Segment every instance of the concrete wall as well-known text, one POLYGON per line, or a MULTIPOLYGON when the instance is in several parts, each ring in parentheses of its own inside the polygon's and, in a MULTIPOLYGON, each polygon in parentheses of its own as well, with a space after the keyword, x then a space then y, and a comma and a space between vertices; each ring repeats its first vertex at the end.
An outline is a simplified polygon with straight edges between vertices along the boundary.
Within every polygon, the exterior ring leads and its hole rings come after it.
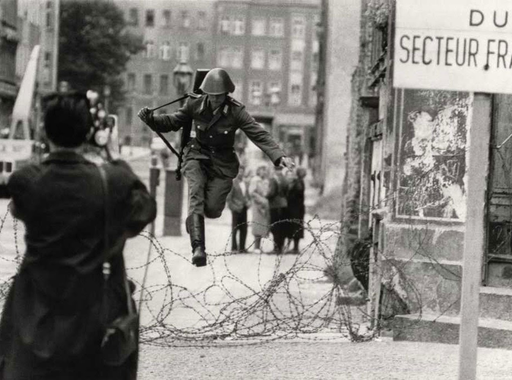
MULTIPOLYGON (((388 27, 378 27, 366 11, 370 0, 363 0, 360 19, 359 58, 358 67, 352 79, 352 106, 346 133, 345 179, 343 189, 342 232, 336 256, 343 262, 353 243, 373 229, 374 257, 378 259, 376 271, 371 273, 375 285, 371 285, 370 296, 378 300, 380 284, 384 285, 383 300, 400 298, 407 306, 406 311, 437 315, 457 315, 460 307, 461 277, 464 240, 464 223, 466 218, 467 148, 468 121, 472 103, 468 93, 394 89, 392 81, 393 34, 393 14, 391 9, 388 27), (372 114, 377 111, 382 128, 381 136, 372 136, 373 121, 372 114), (374 52, 382 45, 385 58, 381 60, 374 52), (379 33, 387 34, 386 46, 380 44, 379 33)), ((329 105, 329 116, 334 111, 332 101, 329 105)), ((333 144, 335 140, 327 136, 326 140, 333 144)), ((341 115, 345 111, 335 110, 341 115)))
POLYGON ((416 225, 403 223, 387 223, 384 232, 383 270, 382 283, 389 288, 394 289, 407 304, 411 312, 438 315, 458 315, 460 303, 461 280, 464 231, 462 227, 446 227, 429 224, 416 225))
POLYGON ((360 17, 361 0, 329 0, 329 23, 327 58, 326 96, 325 119, 325 129, 323 151, 324 155, 323 160, 325 164, 325 174, 324 192, 327 193, 342 185, 345 174, 345 157, 347 149, 346 145, 347 131, 349 122, 351 102, 351 79, 358 63, 360 17))
POLYGON ((464 242, 464 225, 466 213, 467 153, 468 117, 471 106, 471 99, 467 93, 413 90, 397 91, 392 103, 388 105, 388 110, 393 113, 393 133, 385 137, 394 140, 395 148, 393 162, 394 180, 391 184, 389 193, 394 195, 388 203, 388 216, 384 222, 384 244, 382 248, 383 266, 383 284, 394 289, 409 306, 410 311, 436 315, 457 315, 460 307, 460 287, 464 242))

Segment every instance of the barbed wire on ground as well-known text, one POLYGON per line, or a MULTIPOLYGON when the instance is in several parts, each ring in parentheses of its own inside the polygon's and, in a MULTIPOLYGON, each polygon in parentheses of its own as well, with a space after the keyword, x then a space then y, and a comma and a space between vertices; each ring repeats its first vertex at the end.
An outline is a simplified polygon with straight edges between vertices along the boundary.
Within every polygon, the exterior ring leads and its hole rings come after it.
MULTIPOLYGON (((350 296, 346 280, 339 276, 340 267, 350 267, 353 263, 347 258, 340 259, 334 252, 344 229, 340 222, 323 223, 318 217, 304 221, 287 219, 278 223, 298 223, 303 227, 307 243, 295 254, 283 253, 241 254, 227 249, 232 236, 228 237, 224 251, 210 253, 208 267, 201 270, 200 276, 209 279, 202 287, 190 286, 190 281, 183 281, 175 267, 177 261, 190 266, 190 252, 176 252, 146 230, 138 237, 145 240, 153 252, 149 261, 128 267, 129 278, 138 286, 134 297, 140 302, 141 321, 140 343, 169 347, 180 346, 202 347, 228 342, 235 345, 260 344, 280 339, 325 340, 337 340, 341 338, 354 342, 362 342, 374 339, 379 336, 382 325, 368 310, 368 295, 362 292, 363 301, 359 304, 348 304, 342 301, 350 296), (233 263, 233 258, 250 261, 252 267, 240 273, 239 263, 233 263), (151 274, 148 281, 143 287, 141 273, 147 269, 151 274), (254 274, 252 280, 247 279, 247 273, 254 274)), ((387 283, 392 283, 394 277, 399 278, 415 305, 422 309, 421 293, 413 282, 408 280, 404 268, 407 262, 394 262, 393 257, 383 258, 387 265, 391 265, 392 269, 386 268, 387 283)), ((12 218, 15 257, 11 260, 1 255, 2 261, 10 261, 18 267, 21 261, 18 220, 12 218)), ((432 258, 432 263, 442 267, 422 244, 419 235, 415 254, 432 258)), ((0 304, 4 301, 11 283, 10 279, 0 284, 0 304)), ((7 237, 2 233, 10 212, 6 213, 0 221, 0 245, 7 237)), ((395 303, 397 299, 389 298, 379 306, 383 309, 390 307, 386 302, 395 303)), ((266 237, 267 245, 273 246, 272 238, 266 237)))

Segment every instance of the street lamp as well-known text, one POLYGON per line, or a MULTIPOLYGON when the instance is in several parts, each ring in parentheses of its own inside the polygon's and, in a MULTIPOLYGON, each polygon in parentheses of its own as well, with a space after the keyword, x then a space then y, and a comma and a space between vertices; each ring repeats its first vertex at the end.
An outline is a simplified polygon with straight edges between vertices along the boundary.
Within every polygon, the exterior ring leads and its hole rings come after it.
MULTIPOLYGON (((186 93, 190 86, 192 81, 193 71, 186 61, 182 61, 176 65, 173 71, 173 84, 176 89, 177 95, 181 97, 186 93)), ((183 99, 180 103, 181 106, 183 106, 185 99, 183 99)))
POLYGON ((104 107, 107 114, 108 114, 109 110, 109 98, 111 94, 111 89, 109 85, 105 85, 103 89, 103 93, 105 102, 105 107, 104 107))
MULTIPOLYGON (((176 170, 168 167, 166 169, 164 205, 164 221, 163 236, 181 236, 181 227, 183 200, 183 195, 184 191, 183 182, 176 179, 176 170)), ((179 97, 185 95, 190 86, 192 81, 193 71, 186 61, 182 61, 173 69, 173 84, 179 97)), ((186 99, 180 100, 180 106, 184 105, 186 99)))

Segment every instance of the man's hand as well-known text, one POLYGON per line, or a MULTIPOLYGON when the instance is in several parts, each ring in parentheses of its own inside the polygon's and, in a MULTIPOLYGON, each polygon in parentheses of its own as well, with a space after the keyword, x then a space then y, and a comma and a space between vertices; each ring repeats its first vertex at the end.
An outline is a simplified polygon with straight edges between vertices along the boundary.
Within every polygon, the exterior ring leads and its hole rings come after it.
POLYGON ((138 117, 147 125, 151 128, 152 128, 153 122, 153 112, 147 107, 143 107, 138 113, 138 117))
POLYGON ((283 168, 292 169, 295 167, 295 163, 294 162, 290 157, 284 156, 280 158, 278 166, 282 167, 283 168))

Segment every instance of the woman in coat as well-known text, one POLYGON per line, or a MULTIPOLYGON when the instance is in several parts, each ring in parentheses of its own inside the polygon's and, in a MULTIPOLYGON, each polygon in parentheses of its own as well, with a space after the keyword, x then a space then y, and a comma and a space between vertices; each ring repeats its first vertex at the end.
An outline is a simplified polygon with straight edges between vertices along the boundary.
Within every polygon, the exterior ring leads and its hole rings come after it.
POLYGON ((299 253, 299 243, 300 239, 304 238, 304 229, 303 229, 305 210, 305 186, 304 179, 306 175, 306 170, 303 168, 296 168, 295 178, 292 179, 288 189, 287 200, 288 201, 287 216, 289 219, 289 223, 287 226, 287 237, 295 243, 291 252, 295 253, 299 253))
POLYGON ((269 213, 269 203, 267 198, 268 190, 268 184, 267 180, 268 174, 268 168, 265 166, 259 166, 255 176, 251 178, 249 189, 249 193, 252 203, 252 218, 251 229, 255 239, 254 245, 256 253, 261 253, 261 238, 267 236, 269 231, 270 214, 269 213))
POLYGON ((156 205, 144 185, 125 162, 119 160, 103 166, 107 177, 108 199, 106 199, 99 167, 82 156, 82 147, 91 129, 88 98, 80 94, 57 94, 48 99, 45 115, 45 131, 50 143, 51 153, 41 164, 29 164, 12 174, 7 185, 13 215, 25 223, 26 231, 26 251, 5 303, 0 326, 0 380, 36 380, 75 379, 125 380, 137 378, 138 349, 123 364, 114 367, 103 364, 99 352, 106 325, 119 316, 126 314, 127 302, 124 286, 124 266, 123 249, 127 238, 137 235, 156 216, 156 205), (106 207, 109 215, 108 248, 105 244, 106 207), (104 263, 110 263, 110 276, 103 273, 104 263))

